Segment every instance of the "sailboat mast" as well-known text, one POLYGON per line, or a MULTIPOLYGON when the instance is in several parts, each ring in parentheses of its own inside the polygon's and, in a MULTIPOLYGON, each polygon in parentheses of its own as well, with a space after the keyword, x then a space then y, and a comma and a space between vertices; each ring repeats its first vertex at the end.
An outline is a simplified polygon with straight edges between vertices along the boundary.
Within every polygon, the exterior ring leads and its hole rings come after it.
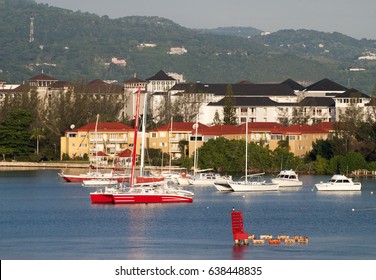
POLYGON ((96 160, 96 170, 98 173, 99 165, 98 148, 98 135, 97 131, 98 131, 99 114, 97 114, 95 129, 95 150, 96 158, 95 156, 96 160))
POLYGON ((194 176, 196 175, 197 163, 198 159, 197 150, 197 142, 198 126, 198 115, 197 113, 196 122, 194 126, 195 130, 195 134, 194 151, 194 176))
POLYGON ((133 148, 132 157, 132 166, 130 180, 130 188, 131 186, 132 188, 134 179, 136 162, 137 139, 138 131, 139 116, 139 112, 140 94, 141 89, 142 88, 138 87, 138 90, 136 102, 136 113, 135 117, 134 136, 133 148))
POLYGON ((171 115, 171 119, 170 123, 171 123, 169 135, 169 148, 168 146, 169 154, 169 171, 171 172, 172 156, 171 150, 171 146, 172 130, 173 122, 173 118, 171 115))
POLYGON ((246 127, 246 135, 245 140, 246 144, 245 151, 245 182, 247 183, 248 164, 248 118, 247 116, 246 127))
POLYGON ((144 96, 144 106, 143 110, 142 127, 142 134, 141 151, 141 155, 140 172, 140 176, 143 176, 144 174, 144 170, 145 152, 145 140, 146 126, 147 108, 147 91, 144 96))

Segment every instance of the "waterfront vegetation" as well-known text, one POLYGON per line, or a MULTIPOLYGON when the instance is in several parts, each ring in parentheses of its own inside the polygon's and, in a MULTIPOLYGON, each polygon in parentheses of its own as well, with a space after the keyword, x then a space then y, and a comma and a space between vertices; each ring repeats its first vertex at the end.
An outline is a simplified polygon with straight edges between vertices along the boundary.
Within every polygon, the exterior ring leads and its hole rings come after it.
MULTIPOLYGON (((256 143, 252 142, 248 144, 248 155, 249 171, 254 172, 273 172, 283 169, 293 169, 301 172, 321 174, 346 173, 359 169, 376 170, 376 123, 370 121, 366 122, 357 120, 355 123, 352 118, 348 117, 345 123, 337 124, 335 133, 326 140, 320 139, 314 143, 312 151, 303 157, 298 157, 289 151, 288 139, 279 141, 279 147, 272 152, 266 143, 256 143)), ((60 143, 59 138, 64 132, 68 124, 59 120, 57 115, 53 121, 56 126, 52 131, 49 125, 33 116, 33 111, 15 107, 5 114, 0 114, 0 154, 4 162, 13 160, 24 161, 59 160, 60 143)), ((198 149, 198 168, 203 169, 210 168, 223 173, 240 173, 244 171, 245 153, 245 140, 231 140, 222 137, 215 139, 211 139, 198 149)), ((158 149, 148 149, 146 160, 148 164, 156 166, 166 166, 170 163, 169 155, 158 149)), ((177 160, 172 160, 172 164, 191 169, 193 165, 193 158, 186 155, 177 160)), ((80 161, 89 159, 87 157, 71 159, 65 156, 62 160, 71 160, 80 161)), ((187 143, 181 143, 180 147, 182 151, 186 151, 187 143)))

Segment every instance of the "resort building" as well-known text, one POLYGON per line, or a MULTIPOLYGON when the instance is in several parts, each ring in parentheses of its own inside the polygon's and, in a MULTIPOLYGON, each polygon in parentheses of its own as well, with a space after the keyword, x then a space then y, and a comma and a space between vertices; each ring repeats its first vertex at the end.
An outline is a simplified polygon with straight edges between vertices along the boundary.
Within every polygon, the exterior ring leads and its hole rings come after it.
MULTIPOLYGON (((85 157, 85 154, 91 162, 93 157, 104 156, 111 160, 115 159, 116 156, 127 149, 133 149, 134 137, 134 130, 129 126, 124 124, 112 122, 98 122, 98 124, 94 123, 89 123, 79 128, 73 128, 66 131, 60 141, 61 147, 60 156, 61 160, 65 154, 70 158, 81 157, 85 157)), ((138 144, 138 151, 140 150, 140 146, 138 144)))

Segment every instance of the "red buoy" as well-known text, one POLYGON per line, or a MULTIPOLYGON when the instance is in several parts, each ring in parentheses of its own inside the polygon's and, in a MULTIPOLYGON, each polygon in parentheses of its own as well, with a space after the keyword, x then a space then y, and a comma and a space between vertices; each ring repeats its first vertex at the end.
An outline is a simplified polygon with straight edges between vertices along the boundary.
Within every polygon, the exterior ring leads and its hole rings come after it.
POLYGON ((232 221, 232 228, 233 238, 235 242, 235 244, 239 244, 242 240, 244 243, 244 244, 248 244, 248 233, 246 232, 244 232, 244 228, 242 212, 240 211, 235 211, 234 208, 231 215, 232 221))

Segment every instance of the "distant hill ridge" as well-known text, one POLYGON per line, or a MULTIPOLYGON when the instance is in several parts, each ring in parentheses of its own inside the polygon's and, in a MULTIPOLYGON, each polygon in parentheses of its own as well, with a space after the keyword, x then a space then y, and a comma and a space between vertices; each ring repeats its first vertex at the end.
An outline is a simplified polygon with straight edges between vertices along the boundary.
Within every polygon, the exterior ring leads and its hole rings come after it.
POLYGON ((159 69, 184 75, 185 81, 200 81, 210 83, 232 83, 242 80, 248 80, 256 83, 269 82, 280 82, 290 78, 297 81, 313 82, 324 78, 328 78, 348 87, 354 87, 370 95, 374 90, 376 71, 376 61, 362 60, 357 59, 366 53, 371 55, 376 53, 376 40, 358 40, 339 33, 327 33, 310 30, 282 30, 262 37, 261 30, 250 27, 227 27, 205 30, 188 29, 165 18, 132 16, 114 19, 104 16, 58 8, 43 4, 38 4, 32 0, 0 0, 0 79, 10 83, 23 81, 42 72, 50 74, 59 79, 72 81, 101 79, 123 81, 135 75, 142 78, 149 77, 159 69), (33 41, 30 36, 31 17, 33 20, 33 41), (126 62, 117 64, 112 61, 119 61, 126 62), (348 69, 359 69, 354 73, 348 69))

